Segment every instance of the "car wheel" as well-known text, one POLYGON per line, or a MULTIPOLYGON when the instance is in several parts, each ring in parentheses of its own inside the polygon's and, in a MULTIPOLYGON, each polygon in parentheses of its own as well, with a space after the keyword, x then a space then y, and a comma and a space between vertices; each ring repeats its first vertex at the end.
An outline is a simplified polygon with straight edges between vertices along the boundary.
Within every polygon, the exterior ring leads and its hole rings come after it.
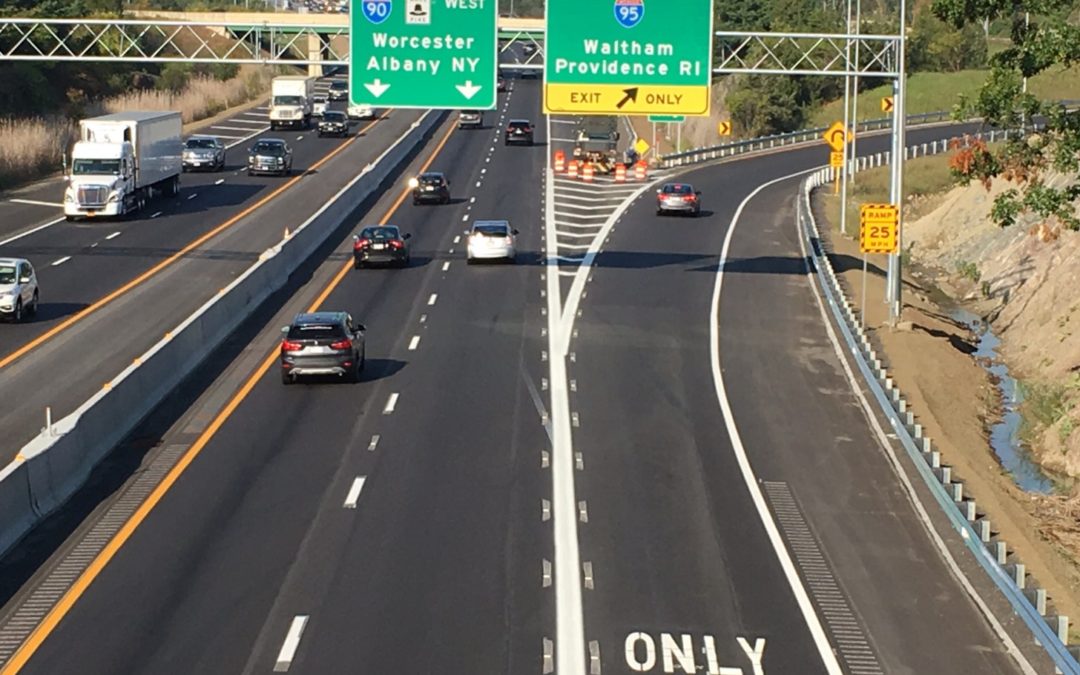
POLYGON ((414 198, 411 203, 415 206, 420 204, 420 202, 419 200, 414 198))
POLYGON ((349 378, 348 378, 351 383, 360 383, 362 380, 362 370, 363 368, 362 357, 357 359, 357 360, 353 368, 350 372, 349 378))
POLYGON ((292 375, 283 369, 281 371, 281 379, 283 385, 289 385, 294 384, 295 380, 292 375))
POLYGON ((15 323, 20 323, 23 319, 23 311, 21 299, 16 302, 15 307, 13 311, 12 318, 15 323))
POLYGON ((354 260, 354 269, 357 270, 361 269, 363 267, 363 263, 359 260, 354 260))
POLYGON ((28 310, 28 315, 34 316, 38 313, 39 301, 39 294, 37 290, 35 290, 33 295, 32 302, 28 310))
POLYGON ((254 175, 252 171, 252 170, 249 169, 247 172, 247 175, 250 177, 254 175))

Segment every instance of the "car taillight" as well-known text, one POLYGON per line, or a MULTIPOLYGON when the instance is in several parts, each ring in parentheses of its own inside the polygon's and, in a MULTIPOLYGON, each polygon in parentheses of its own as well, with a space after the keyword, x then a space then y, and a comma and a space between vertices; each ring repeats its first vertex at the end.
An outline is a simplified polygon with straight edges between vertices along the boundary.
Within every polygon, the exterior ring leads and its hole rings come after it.
POLYGON ((344 338, 333 343, 329 346, 333 349, 338 350, 345 350, 351 348, 351 342, 346 338, 344 338))
POLYGON ((354 243, 354 250, 358 250, 363 248, 368 245, 369 241, 365 238, 360 238, 362 239, 357 239, 354 243))
POLYGON ((683 196, 688 201, 696 201, 696 195, 692 193, 683 196))
POLYGON ((398 240, 391 240, 387 243, 393 248, 397 248, 399 249, 403 247, 403 242, 398 240))
POLYGON ((666 201, 669 197, 670 195, 666 193, 661 193, 658 198, 662 201, 666 201))
POLYGON ((295 342, 287 340, 283 340, 281 344, 281 352, 292 351, 298 351, 302 349, 302 344, 298 342, 295 342))

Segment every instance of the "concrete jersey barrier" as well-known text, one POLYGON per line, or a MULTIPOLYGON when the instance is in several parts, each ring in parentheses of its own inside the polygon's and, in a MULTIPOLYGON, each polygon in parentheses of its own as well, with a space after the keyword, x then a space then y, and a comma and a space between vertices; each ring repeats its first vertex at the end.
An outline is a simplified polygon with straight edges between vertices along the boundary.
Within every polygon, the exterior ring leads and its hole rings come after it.
POLYGON ((82 405, 25 445, 9 465, 0 471, 0 555, 9 549, 41 520, 68 500, 85 482, 93 468, 246 319, 269 297, 287 283, 290 275, 319 248, 357 206, 375 192, 425 138, 444 116, 428 111, 319 210, 276 245, 266 250, 250 268, 168 333, 82 405))

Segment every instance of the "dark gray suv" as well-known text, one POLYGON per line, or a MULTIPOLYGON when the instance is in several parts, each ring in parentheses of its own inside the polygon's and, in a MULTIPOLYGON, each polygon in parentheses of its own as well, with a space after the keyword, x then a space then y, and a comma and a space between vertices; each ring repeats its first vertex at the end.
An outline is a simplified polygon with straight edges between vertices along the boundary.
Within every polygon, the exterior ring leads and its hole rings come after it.
POLYGON ((359 382, 365 363, 365 326, 354 322, 351 316, 344 312, 318 312, 298 314, 291 324, 282 329, 283 337, 280 349, 281 376, 283 384, 292 384, 299 376, 312 375, 334 375, 352 382, 359 382))

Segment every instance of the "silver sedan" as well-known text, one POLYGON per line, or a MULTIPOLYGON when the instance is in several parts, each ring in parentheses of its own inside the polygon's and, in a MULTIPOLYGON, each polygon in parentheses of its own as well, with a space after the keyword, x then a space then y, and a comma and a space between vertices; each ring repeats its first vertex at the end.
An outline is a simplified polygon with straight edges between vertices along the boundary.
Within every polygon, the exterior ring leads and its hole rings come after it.
POLYGON ((465 231, 468 235, 467 254, 467 262, 471 265, 474 261, 483 260, 504 260, 510 262, 516 262, 515 236, 519 233, 507 220, 483 220, 474 222, 471 230, 465 231))

